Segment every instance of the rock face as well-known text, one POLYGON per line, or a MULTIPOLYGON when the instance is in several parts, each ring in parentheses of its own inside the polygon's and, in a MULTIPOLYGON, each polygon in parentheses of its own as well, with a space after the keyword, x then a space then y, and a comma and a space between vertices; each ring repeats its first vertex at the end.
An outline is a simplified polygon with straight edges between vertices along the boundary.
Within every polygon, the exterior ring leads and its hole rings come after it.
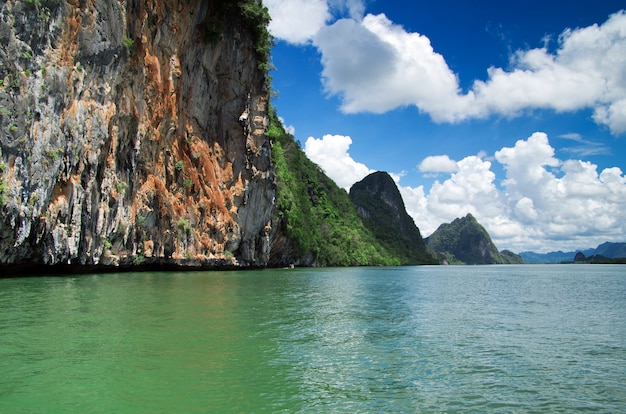
POLYGON ((443 224, 430 236, 426 240, 428 247, 437 253, 441 261, 452 263, 475 264, 506 264, 523 263, 520 256, 506 250, 499 252, 484 227, 470 214, 465 217, 456 219, 451 223, 447 223, 443 224))
POLYGON ((413 220, 406 211, 402 197, 395 183, 389 174, 385 172, 376 172, 367 176, 361 181, 354 184, 350 189, 350 198, 355 205, 365 224, 389 251, 396 255, 404 265, 413 264, 432 264, 437 263, 436 258, 428 251, 420 232, 413 220))
POLYGON ((268 97, 264 72, 259 69, 254 33, 237 9, 212 0, 8 0, 0 2, 0 127, 1 169, 0 264, 124 265, 146 263, 255 266, 267 264, 275 193, 269 142, 265 134, 268 97))

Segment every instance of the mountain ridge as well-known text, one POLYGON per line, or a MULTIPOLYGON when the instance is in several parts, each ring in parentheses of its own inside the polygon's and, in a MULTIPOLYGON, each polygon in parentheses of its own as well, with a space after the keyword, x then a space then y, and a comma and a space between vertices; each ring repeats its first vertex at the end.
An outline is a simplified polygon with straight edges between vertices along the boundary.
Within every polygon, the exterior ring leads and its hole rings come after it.
POLYGON ((626 257, 626 242, 605 242, 594 248, 585 249, 567 252, 559 251, 544 253, 538 253, 527 251, 519 253, 520 255, 526 263, 552 263, 569 262, 573 261, 577 253, 581 252, 587 257, 598 255, 611 259, 626 257))

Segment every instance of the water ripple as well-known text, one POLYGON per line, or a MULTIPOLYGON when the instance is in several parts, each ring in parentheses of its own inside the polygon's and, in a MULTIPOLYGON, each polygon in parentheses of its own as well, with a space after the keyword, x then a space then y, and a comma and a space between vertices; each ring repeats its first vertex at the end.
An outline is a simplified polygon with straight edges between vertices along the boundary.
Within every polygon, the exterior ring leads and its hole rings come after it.
POLYGON ((522 412, 527 413, 626 412, 626 288, 624 267, 548 266, 480 266, 462 267, 373 268, 182 274, 170 273, 107 275, 78 278, 0 280, 0 412, 96 413, 191 412, 522 412))

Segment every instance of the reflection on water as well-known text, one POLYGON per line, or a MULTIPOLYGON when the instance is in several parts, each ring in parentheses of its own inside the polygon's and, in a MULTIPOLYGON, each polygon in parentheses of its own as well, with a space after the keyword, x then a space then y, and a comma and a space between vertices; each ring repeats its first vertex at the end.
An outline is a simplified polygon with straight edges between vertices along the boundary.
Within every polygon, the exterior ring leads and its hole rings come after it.
POLYGON ((626 266, 560 266, 506 266, 309 269, 230 272, 118 274, 60 278, 0 279, 0 412, 94 413, 219 412, 544 412, 626 412, 626 266))

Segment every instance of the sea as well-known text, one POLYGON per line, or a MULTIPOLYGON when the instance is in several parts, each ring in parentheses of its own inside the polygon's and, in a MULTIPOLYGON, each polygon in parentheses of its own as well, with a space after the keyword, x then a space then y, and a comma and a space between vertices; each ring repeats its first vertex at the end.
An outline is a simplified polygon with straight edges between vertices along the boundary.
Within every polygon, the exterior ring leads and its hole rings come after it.
POLYGON ((626 413, 626 265, 571 265, 515 265, 270 269, 266 270, 98 274, 0 279, 0 413, 502 413, 626 413))

